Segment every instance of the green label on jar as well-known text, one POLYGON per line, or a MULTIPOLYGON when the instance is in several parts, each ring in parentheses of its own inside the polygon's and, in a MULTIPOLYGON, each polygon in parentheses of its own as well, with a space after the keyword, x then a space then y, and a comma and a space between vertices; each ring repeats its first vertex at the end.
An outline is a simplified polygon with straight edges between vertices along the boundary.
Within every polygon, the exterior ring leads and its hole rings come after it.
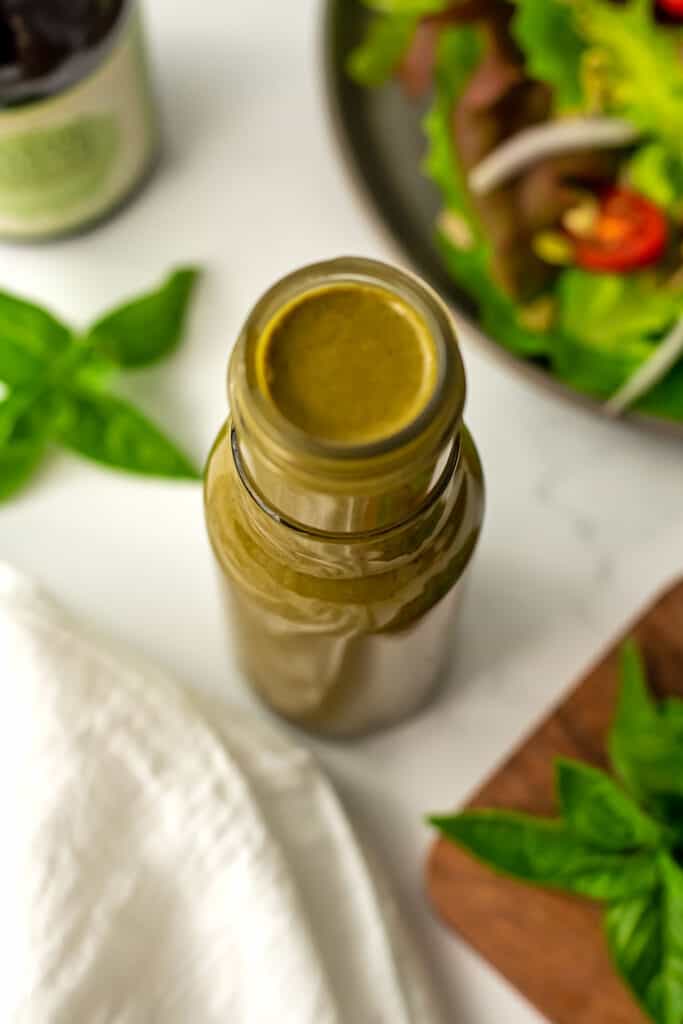
POLYGON ((140 18, 133 14, 100 68, 73 88, 52 99, 0 111, 0 236, 19 239, 38 239, 75 230, 107 213, 135 187, 151 163, 157 144, 156 120, 144 51, 140 18))
POLYGON ((59 127, 19 134, 0 141, 0 215, 14 215, 28 219, 53 214, 66 214, 78 204, 85 202, 104 188, 114 168, 121 140, 116 119, 109 114, 75 119, 59 127))

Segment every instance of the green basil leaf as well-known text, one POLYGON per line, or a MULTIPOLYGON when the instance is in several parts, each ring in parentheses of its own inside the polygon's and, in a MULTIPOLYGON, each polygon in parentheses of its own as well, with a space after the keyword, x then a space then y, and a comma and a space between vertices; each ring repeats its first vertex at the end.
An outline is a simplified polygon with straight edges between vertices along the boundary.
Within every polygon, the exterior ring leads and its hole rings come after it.
POLYGON ((677 737, 657 732, 644 730, 641 734, 635 735, 624 741, 621 753, 623 769, 630 779, 631 790, 640 792, 642 801, 655 810, 662 806, 659 797, 679 796, 683 795, 683 748, 677 737))
POLYGON ((71 340, 71 332, 49 312, 30 302, 0 291, 0 381, 13 388, 25 385, 36 379, 51 361, 67 349, 71 340))
POLYGON ((657 1024, 680 1024, 683 1019, 683 871, 668 854, 661 852, 657 860, 662 888, 655 893, 631 897, 609 908, 605 916, 606 933, 611 956, 618 971, 641 1005, 657 1024))
POLYGON ((388 80, 396 70, 409 47, 418 23, 418 18, 411 15, 399 15, 391 17, 376 17, 371 21, 365 39, 349 56, 347 66, 349 74, 358 84, 370 87, 379 86, 388 80))
POLYGON ((624 729, 628 731, 637 730, 644 725, 653 725, 657 723, 659 716, 657 705, 649 692, 644 662, 637 643, 632 638, 623 645, 620 658, 620 673, 621 687, 618 706, 614 724, 615 730, 624 729))
POLYGON ((622 649, 620 664, 620 689, 615 717, 608 738, 608 747, 612 763, 616 773, 633 793, 638 796, 645 795, 633 757, 633 739, 647 734, 658 749, 661 720, 655 703, 649 693, 643 661, 635 641, 629 639, 622 649))
POLYGON ((41 385, 37 385, 12 392, 0 402, 0 445, 7 445, 36 439, 53 431, 63 408, 63 404, 58 394, 41 385))
POLYGON ((69 414, 60 428, 60 440, 76 452, 104 465, 144 475, 196 480, 200 475, 187 457, 148 420, 127 402, 108 394, 84 390, 73 390, 68 396, 69 414))
POLYGON ((662 956, 662 965, 660 975, 653 981, 648 994, 648 1006, 655 1020, 664 1024, 680 1024, 683 1019, 683 871, 667 854, 662 853, 659 858, 660 870, 663 885, 662 956))
POLYGON ((604 850, 626 851, 644 847, 657 848, 667 837, 666 830, 641 810, 633 800, 623 792, 617 784, 604 773, 588 765, 560 758, 556 765, 556 788, 564 821, 586 843, 604 850))
POLYGON ((663 953, 663 913, 661 892, 632 896, 609 907, 606 912, 604 922, 608 946, 612 961, 619 974, 644 1010, 649 1013, 653 987, 661 972, 663 953))
POLYGON ((0 404, 0 501, 14 495, 28 480, 44 456, 49 442, 54 433, 63 407, 59 396, 38 385, 9 394, 0 404))
POLYGON ((448 838, 497 871, 523 881, 560 889, 598 900, 614 901, 639 893, 653 891, 659 884, 655 857, 648 853, 618 854, 588 846, 564 824, 514 813, 494 810, 465 812, 454 817, 432 818, 430 822, 448 838))
POLYGON ((89 330, 87 338, 97 350, 120 366, 134 368, 148 366, 174 350, 182 338, 191 299, 200 272, 193 268, 184 268, 173 272, 159 289, 122 305, 96 322, 89 330))
POLYGON ((610 755, 616 772, 633 794, 659 817, 664 817, 677 833, 682 833, 677 811, 683 791, 683 744, 680 739, 680 731, 673 727, 659 710, 648 691, 643 663, 635 643, 629 642, 622 652, 622 683, 616 715, 608 740, 610 755))
POLYGON ((46 451, 46 440, 43 436, 34 440, 13 441, 0 445, 0 501, 4 501, 19 491, 33 474, 46 451))

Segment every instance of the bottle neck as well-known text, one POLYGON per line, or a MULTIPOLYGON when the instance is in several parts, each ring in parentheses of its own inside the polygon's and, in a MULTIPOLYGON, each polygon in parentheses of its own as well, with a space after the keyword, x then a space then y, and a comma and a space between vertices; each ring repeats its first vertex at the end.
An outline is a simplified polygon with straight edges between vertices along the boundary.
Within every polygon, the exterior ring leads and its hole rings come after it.
POLYGON ((274 520, 287 523, 304 531, 349 535, 392 529, 400 526, 431 504, 457 474, 461 463, 461 428, 449 433, 433 451, 420 453, 401 466, 388 469, 379 464, 372 473, 372 466, 352 467, 330 465, 327 472, 311 473, 291 465, 286 472, 269 454, 234 423, 230 424, 230 452, 239 479, 252 500, 274 520))

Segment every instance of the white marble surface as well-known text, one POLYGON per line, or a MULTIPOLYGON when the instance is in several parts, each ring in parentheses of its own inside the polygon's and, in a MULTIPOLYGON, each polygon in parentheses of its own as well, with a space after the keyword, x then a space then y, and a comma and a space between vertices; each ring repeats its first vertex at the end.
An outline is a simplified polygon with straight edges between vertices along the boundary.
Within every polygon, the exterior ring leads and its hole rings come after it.
MULTIPOLYGON (((445 809, 466 796, 650 595, 683 570, 683 446, 598 420, 541 396, 465 346, 470 386, 468 421, 480 445, 489 483, 488 518, 459 635, 459 654, 451 682, 427 714, 397 731, 349 747, 316 745, 355 818, 374 837, 431 961, 454 1022, 461 1024, 531 1024, 538 1015, 430 917, 422 892, 422 863, 430 836, 420 821, 427 811, 445 809)), ((168 364, 128 380, 130 393, 202 459, 226 411, 224 379, 229 348, 251 303, 277 276, 306 261, 346 253, 395 257, 350 189, 334 148, 322 102, 317 61, 320 4, 314 0, 283 4, 260 0, 190 5, 181 0, 149 0, 148 7, 168 138, 167 160, 151 188, 119 218, 93 235, 37 249, 0 248, 1 285, 41 298, 75 323, 83 323, 117 299, 153 282, 174 262, 199 261, 209 268, 187 344, 168 364)), ((112 474, 57 453, 26 494, 0 509, 0 555, 41 579, 75 610, 155 658, 191 684, 248 703, 225 643, 198 487, 141 481, 112 474)))

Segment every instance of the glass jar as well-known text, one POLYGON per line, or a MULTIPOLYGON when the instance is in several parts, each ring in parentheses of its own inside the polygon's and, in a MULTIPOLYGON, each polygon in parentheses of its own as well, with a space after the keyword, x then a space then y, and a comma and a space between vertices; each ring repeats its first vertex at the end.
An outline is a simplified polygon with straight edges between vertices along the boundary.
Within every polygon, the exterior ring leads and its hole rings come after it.
POLYGON ((231 416, 218 436, 208 462, 205 486, 206 522, 221 574, 237 654, 246 679, 269 707, 292 722, 320 734, 345 738, 387 726, 415 713, 431 696, 453 648, 452 622, 466 571, 479 537, 483 513, 483 477, 477 452, 462 419, 465 396, 464 372, 451 315, 436 294, 414 276, 374 261, 346 258, 305 268, 280 281, 261 299, 247 321, 232 356, 229 373, 231 416), (419 416, 398 432, 373 443, 348 445, 320 441, 291 424, 265 396, 257 364, 258 343, 276 316, 296 298, 340 283, 379 287, 411 308, 427 326, 438 354, 438 374, 433 393, 419 416))
POLYGON ((1 0, 0 5, 0 238, 15 240, 39 240, 78 231, 104 217, 131 195, 152 167, 158 148, 158 127, 144 45, 140 9, 136 0, 1 0))

